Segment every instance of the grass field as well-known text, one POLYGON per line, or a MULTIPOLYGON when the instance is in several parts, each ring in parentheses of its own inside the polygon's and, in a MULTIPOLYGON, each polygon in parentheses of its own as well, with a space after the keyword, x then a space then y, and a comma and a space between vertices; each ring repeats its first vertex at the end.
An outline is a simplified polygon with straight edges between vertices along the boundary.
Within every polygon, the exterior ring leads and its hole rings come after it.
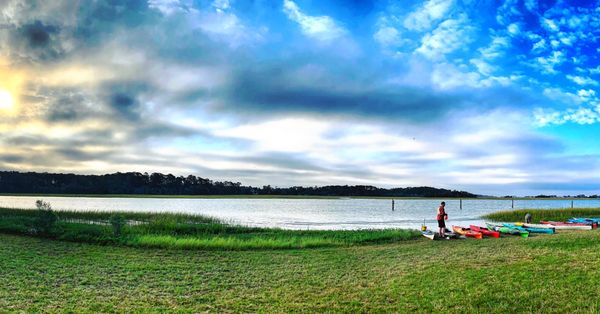
POLYGON ((600 311, 600 231, 580 231, 528 238, 509 237, 499 239, 439 241, 415 240, 387 244, 299 250, 217 251, 188 251, 104 246, 0 234, 0 312, 161 312, 172 311, 185 313, 208 312, 226 313, 231 312, 428 312, 465 313, 479 311, 494 313, 519 312, 592 313, 600 311))

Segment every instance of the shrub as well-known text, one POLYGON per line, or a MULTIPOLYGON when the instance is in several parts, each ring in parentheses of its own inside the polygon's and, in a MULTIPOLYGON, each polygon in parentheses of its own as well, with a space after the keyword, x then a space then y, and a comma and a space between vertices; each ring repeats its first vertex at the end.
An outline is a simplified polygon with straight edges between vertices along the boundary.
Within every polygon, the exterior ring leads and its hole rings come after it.
POLYGON ((110 223, 112 227, 114 237, 120 237, 122 233, 122 229, 125 224, 125 218, 121 215, 117 214, 110 216, 110 223))
POLYGON ((45 202, 42 200, 37 200, 36 205, 38 213, 38 217, 35 221, 35 228, 36 232, 41 234, 48 235, 53 228, 58 218, 56 214, 52 209, 50 203, 45 202))

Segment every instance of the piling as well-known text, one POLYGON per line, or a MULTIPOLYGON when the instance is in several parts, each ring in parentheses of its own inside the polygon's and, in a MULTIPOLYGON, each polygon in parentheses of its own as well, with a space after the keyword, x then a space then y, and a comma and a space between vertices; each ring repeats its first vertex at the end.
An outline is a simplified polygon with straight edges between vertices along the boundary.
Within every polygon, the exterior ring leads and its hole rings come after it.
POLYGON ((459 207, 462 211, 462 199, 460 199, 459 206, 459 207))
POLYGON ((512 198, 511 201, 511 208, 514 209, 514 198, 512 198))
POLYGON ((392 211, 396 210, 395 209, 395 203, 393 199, 392 200, 392 211))
POLYGON ((574 207, 574 200, 571 200, 571 209, 575 208, 574 207))

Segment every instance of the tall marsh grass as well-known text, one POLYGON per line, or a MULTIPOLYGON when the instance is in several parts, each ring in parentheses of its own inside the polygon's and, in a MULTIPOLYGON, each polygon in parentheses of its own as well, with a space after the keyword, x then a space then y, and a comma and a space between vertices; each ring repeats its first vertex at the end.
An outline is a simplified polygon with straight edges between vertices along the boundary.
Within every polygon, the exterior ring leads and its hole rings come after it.
POLYGON ((505 211, 494 212, 483 216, 484 219, 488 219, 494 221, 523 221, 526 213, 530 213, 532 216, 532 221, 537 223, 542 220, 561 221, 565 221, 573 217, 600 217, 600 208, 572 208, 567 209, 524 209, 505 211))
POLYGON ((103 212, 87 211, 55 211, 57 220, 53 228, 43 235, 32 231, 40 214, 35 210, 0 208, 0 232, 38 236, 76 242, 178 249, 211 249, 234 250, 267 249, 294 249, 343 246, 408 240, 418 238, 421 234, 415 230, 394 229, 378 230, 341 230, 337 231, 315 230, 290 230, 241 226, 223 222, 215 218, 195 215, 172 213, 103 212), (119 219, 118 229, 115 225, 117 215, 119 219))

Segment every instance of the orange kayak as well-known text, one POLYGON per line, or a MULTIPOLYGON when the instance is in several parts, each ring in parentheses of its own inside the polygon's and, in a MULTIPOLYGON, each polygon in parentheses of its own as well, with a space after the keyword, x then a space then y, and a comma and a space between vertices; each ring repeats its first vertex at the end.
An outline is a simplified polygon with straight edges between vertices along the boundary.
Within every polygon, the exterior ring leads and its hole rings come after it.
POLYGON ((500 232, 496 231, 489 230, 483 227, 472 225, 470 225, 470 228, 472 231, 479 232, 486 236, 492 236, 490 237, 500 238, 500 232))
POLYGON ((475 232, 468 228, 464 228, 459 226, 453 226, 452 228, 454 232, 465 236, 468 237, 476 238, 477 239, 481 239, 483 236, 481 232, 475 232))

